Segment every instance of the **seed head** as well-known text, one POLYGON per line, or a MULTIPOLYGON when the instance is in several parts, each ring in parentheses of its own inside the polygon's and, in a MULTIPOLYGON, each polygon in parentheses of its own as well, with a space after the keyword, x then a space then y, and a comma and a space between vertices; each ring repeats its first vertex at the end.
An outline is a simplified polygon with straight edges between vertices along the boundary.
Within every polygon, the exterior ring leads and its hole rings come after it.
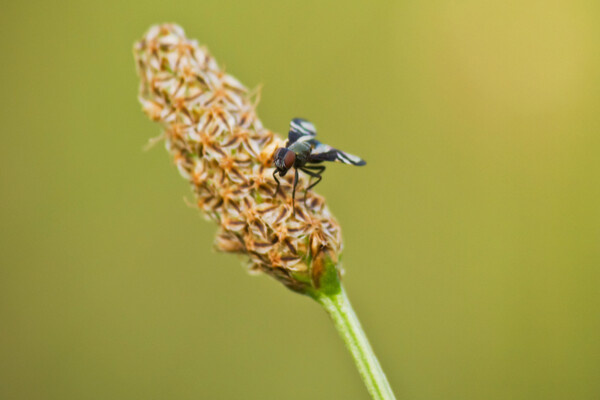
MULTIPOLYGON (((152 27, 134 47, 134 53, 140 78, 139 100, 147 116, 162 125, 167 149, 182 177, 190 182, 198 206, 205 216, 220 225, 214 245, 221 251, 243 254, 247 259, 251 270, 267 273, 294 290, 305 293, 320 288, 328 268, 335 271, 336 279, 339 274, 337 266, 342 249, 341 228, 329 211, 322 197, 310 190, 305 201, 301 198, 296 203, 294 213, 291 193, 293 173, 281 179, 281 189, 275 194, 276 183, 273 178, 273 154, 278 147, 284 147, 284 139, 263 127, 256 113, 258 98, 236 79, 222 70, 207 49, 186 37, 182 28, 172 23, 152 27)), ((301 175, 298 184, 297 192, 302 194, 309 181, 301 175)))

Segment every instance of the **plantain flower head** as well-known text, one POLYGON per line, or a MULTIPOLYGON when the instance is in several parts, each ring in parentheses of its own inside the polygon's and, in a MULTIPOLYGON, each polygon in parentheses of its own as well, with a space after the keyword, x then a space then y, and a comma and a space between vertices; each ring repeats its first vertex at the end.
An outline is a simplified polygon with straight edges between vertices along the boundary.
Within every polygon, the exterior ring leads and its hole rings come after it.
MULTIPOLYGON (((273 156, 276 149, 284 146, 285 142, 280 136, 263 127, 256 113, 258 95, 251 92, 232 76, 223 71, 205 47, 186 37, 182 28, 171 23, 152 27, 133 48, 140 80, 139 99, 146 114, 163 127, 166 147, 182 177, 189 181, 198 207, 206 217, 219 225, 215 245, 218 250, 242 254, 248 261, 250 270, 269 274, 293 290, 305 293, 320 289, 330 278, 339 279, 338 261, 342 250, 341 230, 321 196, 309 190, 305 200, 296 201, 294 213, 291 193, 293 174, 281 178, 281 187, 275 196, 276 183, 273 178, 273 156)), ((308 180, 300 175, 297 190, 301 194, 308 185, 308 180)))

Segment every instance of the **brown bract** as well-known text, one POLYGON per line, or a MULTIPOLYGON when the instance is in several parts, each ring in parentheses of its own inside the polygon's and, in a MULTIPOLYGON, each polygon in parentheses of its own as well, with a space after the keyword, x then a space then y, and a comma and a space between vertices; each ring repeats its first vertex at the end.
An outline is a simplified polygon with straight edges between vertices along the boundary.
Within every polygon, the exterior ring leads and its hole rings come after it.
POLYGON ((190 182, 198 206, 208 218, 220 225, 215 247, 222 251, 248 255, 251 270, 264 272, 279 280, 292 289, 303 292, 317 285, 325 256, 336 263, 343 247, 340 228, 330 213, 322 197, 310 191, 304 203, 302 193, 308 182, 301 174, 297 190, 296 213, 292 209, 292 173, 282 179, 280 191, 274 196, 275 184, 272 163, 274 151, 285 143, 281 137, 264 128, 256 114, 256 101, 241 83, 221 69, 207 50, 186 37, 182 28, 171 23, 152 27, 133 48, 141 81, 139 99, 145 112, 152 120, 160 122, 165 131, 166 145, 181 175, 190 182))

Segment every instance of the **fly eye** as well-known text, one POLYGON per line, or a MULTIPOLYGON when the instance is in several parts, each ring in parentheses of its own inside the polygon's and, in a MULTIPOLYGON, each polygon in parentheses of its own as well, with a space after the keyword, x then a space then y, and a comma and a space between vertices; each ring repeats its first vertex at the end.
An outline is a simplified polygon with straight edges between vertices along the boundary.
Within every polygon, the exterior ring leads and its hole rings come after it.
POLYGON ((292 151, 290 151, 288 150, 284 157, 284 164, 287 169, 291 168, 294 164, 296 157, 295 153, 292 151))

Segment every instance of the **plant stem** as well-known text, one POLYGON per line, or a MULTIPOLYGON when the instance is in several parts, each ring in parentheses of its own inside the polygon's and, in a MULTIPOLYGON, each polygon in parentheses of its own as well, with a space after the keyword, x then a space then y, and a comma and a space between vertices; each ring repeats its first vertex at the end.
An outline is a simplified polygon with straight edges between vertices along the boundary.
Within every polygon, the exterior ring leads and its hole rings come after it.
POLYGON ((384 400, 396 399, 383 371, 373 351, 345 292, 344 288, 340 284, 340 290, 334 293, 327 293, 317 292, 312 295, 325 309, 331 317, 337 330, 344 341, 353 358, 361 376, 372 398, 384 400))

